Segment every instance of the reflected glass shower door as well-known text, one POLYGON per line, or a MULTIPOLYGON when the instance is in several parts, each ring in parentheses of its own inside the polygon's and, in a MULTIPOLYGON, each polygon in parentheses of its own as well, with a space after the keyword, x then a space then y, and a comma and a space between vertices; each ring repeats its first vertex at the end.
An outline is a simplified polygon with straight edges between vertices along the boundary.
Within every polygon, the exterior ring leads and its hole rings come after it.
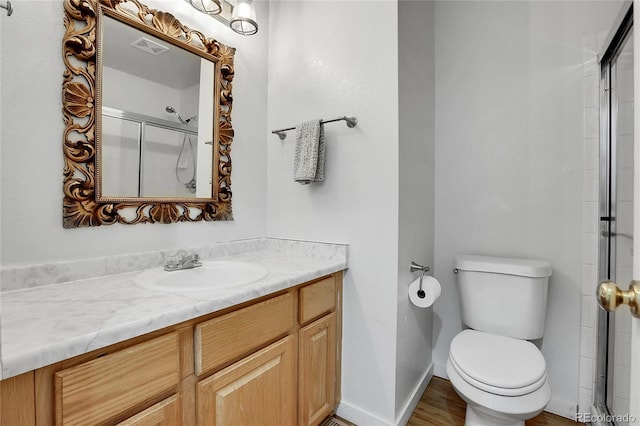
MULTIPOLYGON (((101 196, 109 198, 137 198, 142 197, 174 199, 179 198, 193 198, 197 188, 196 181, 198 154, 198 136, 197 127, 184 122, 176 123, 155 117, 103 107, 99 163, 101 196)), ((205 198, 209 197, 211 185, 203 187, 205 198)), ((210 171, 210 165, 203 162, 206 166, 210 171)))
MULTIPOLYGON (((633 61, 633 29, 630 21, 620 34, 608 58, 601 63, 602 77, 601 81, 603 108, 601 161, 603 172, 601 177, 600 266, 600 279, 625 284, 631 282, 633 275, 633 178, 634 174, 633 105, 634 98, 633 61)), ((618 309, 611 313, 600 313, 599 336, 599 387, 596 397, 609 415, 610 424, 627 425, 629 409, 631 346, 631 315, 629 309, 618 309)))

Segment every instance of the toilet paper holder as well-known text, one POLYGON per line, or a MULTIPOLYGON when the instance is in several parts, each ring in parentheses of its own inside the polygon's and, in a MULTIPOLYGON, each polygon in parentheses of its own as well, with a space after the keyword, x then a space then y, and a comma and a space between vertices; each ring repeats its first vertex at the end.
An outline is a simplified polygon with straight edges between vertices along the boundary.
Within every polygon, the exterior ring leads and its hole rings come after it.
POLYGON ((419 298, 424 298, 426 295, 422 287, 423 279, 426 273, 430 271, 430 268, 427 266, 423 266, 413 261, 411 261, 410 266, 410 272, 421 271, 422 273, 420 277, 419 289, 418 290, 417 294, 419 298))

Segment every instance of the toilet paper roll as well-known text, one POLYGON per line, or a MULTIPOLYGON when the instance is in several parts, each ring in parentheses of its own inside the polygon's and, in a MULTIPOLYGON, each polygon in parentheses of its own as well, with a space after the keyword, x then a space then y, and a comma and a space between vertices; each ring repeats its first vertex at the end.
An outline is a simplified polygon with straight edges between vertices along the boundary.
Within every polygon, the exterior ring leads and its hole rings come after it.
POLYGON ((424 292, 424 297, 420 297, 418 294, 420 285, 420 278, 418 278, 411 283, 409 287, 409 300, 416 306, 422 308, 430 307, 441 294, 441 286, 438 280, 431 276, 424 276, 422 282, 422 289, 424 292))

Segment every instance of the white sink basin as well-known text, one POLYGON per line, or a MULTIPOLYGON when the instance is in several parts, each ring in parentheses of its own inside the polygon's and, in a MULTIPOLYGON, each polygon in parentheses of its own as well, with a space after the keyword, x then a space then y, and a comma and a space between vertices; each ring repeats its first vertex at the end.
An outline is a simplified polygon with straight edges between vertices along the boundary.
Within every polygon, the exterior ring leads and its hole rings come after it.
POLYGON ((245 262, 227 261, 204 261, 202 267, 168 272, 161 268, 156 268, 142 272, 135 277, 136 284, 156 290, 175 291, 197 291, 223 289, 253 283, 267 276, 268 270, 263 266, 245 262))

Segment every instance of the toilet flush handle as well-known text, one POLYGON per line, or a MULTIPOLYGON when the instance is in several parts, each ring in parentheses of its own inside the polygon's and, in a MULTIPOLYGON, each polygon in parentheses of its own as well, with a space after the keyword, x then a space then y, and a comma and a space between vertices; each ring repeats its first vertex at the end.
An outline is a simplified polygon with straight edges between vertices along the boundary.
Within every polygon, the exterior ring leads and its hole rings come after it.
POLYGON ((629 289, 625 291, 620 289, 614 281, 604 281, 599 284, 597 291, 598 301, 602 308, 609 312, 613 312, 618 307, 625 304, 629 306, 632 314, 635 318, 640 318, 640 281, 634 280, 630 283, 629 289))

